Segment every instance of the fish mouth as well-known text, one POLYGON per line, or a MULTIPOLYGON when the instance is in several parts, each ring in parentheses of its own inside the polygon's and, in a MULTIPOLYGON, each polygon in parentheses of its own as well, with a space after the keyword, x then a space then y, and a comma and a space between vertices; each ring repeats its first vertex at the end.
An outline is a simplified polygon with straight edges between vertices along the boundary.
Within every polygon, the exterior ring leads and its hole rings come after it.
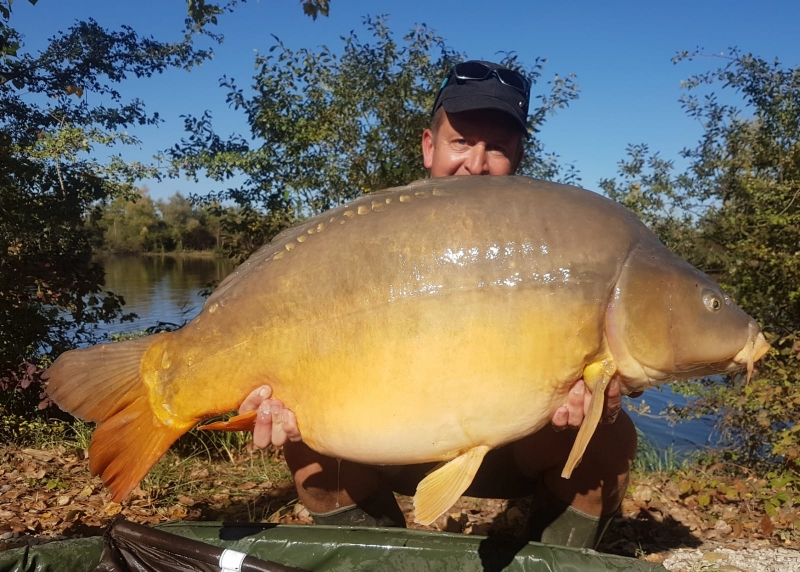
POLYGON ((754 362, 759 360, 767 353, 771 346, 766 340, 763 333, 755 322, 751 322, 749 326, 750 334, 747 342, 743 348, 734 357, 732 361, 740 366, 746 366, 747 372, 746 383, 749 383, 752 374, 754 362))
POLYGON ((743 348, 734 356, 724 361, 708 364, 693 364, 677 369, 671 374, 645 367, 645 371, 649 379, 649 383, 645 387, 709 375, 714 375, 730 373, 745 367, 747 371, 746 378, 748 384, 752 375, 754 363, 763 357, 771 347, 757 324, 753 321, 749 325, 749 336, 743 348))

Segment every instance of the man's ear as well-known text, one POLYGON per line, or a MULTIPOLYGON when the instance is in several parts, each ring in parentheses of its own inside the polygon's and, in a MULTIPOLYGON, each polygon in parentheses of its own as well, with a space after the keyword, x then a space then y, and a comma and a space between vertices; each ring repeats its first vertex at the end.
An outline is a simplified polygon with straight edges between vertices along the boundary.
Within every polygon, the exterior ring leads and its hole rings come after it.
POLYGON ((434 136, 431 129, 425 129, 422 135, 422 150, 424 167, 427 169, 431 169, 433 161, 434 147, 434 136))

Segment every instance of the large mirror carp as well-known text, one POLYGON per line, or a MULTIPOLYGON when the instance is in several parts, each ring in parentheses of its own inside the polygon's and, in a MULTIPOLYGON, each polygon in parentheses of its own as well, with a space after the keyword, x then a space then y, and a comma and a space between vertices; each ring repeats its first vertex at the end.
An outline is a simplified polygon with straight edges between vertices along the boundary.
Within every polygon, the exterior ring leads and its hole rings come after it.
POLYGON ((304 440, 312 449, 332 457, 371 464, 445 463, 420 482, 415 499, 416 521, 429 524, 450 507, 469 485, 486 452, 540 430, 566 400, 570 386, 582 376, 594 395, 562 476, 570 477, 601 417, 605 386, 616 376, 625 394, 675 380, 747 369, 769 349, 760 328, 711 279, 667 250, 630 211, 597 194, 574 187, 518 177, 482 176, 426 180, 366 195, 283 232, 234 271, 207 300, 200 314, 178 331, 66 352, 50 367, 48 393, 63 410, 98 424, 89 449, 91 471, 101 476, 118 501, 127 495, 176 439, 204 419, 235 409, 254 388, 266 382, 295 415, 304 440))

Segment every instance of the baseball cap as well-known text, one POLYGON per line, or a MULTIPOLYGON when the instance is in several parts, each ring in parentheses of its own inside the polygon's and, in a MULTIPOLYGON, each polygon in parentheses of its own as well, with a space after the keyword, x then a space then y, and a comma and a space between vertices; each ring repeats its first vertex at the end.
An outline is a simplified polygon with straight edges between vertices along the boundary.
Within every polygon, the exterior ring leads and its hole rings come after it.
POLYGON ((505 113, 513 119, 517 127, 527 135, 527 120, 530 91, 530 81, 518 72, 491 62, 476 60, 472 60, 455 64, 443 82, 435 98, 432 115, 442 106, 449 114, 482 109, 494 109, 505 113))

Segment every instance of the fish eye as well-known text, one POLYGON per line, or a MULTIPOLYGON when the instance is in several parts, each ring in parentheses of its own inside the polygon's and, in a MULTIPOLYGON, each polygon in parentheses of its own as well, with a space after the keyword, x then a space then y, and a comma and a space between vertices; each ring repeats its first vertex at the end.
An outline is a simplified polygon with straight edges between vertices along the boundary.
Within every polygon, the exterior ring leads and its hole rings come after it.
POLYGON ((717 295, 711 290, 705 289, 702 294, 702 299, 704 304, 709 311, 714 312, 718 312, 722 307, 723 303, 717 295))

